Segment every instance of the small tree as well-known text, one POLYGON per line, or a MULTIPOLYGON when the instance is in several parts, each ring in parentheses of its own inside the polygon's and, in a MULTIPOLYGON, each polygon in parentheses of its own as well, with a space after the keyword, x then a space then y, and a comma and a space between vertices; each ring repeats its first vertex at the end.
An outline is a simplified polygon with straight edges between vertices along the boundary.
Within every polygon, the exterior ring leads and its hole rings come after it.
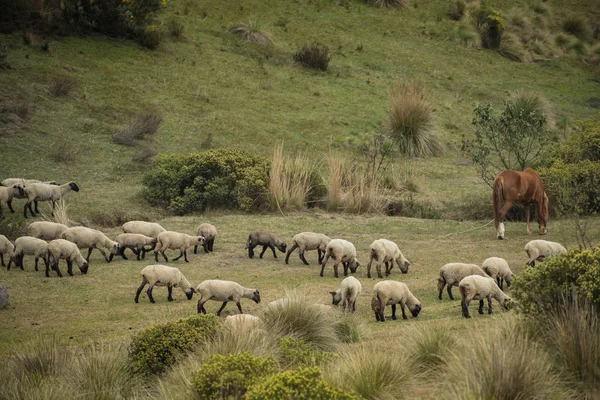
POLYGON ((367 139, 360 147, 360 152, 366 160, 367 168, 367 176, 374 181, 380 177, 380 172, 384 172, 389 161, 397 152, 393 142, 389 136, 382 132, 378 132, 367 138, 367 139))

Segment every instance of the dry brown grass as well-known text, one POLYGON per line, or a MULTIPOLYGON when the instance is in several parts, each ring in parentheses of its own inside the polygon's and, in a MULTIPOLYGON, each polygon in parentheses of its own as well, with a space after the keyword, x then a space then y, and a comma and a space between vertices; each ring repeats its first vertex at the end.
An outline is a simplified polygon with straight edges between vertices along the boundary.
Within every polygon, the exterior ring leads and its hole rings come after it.
POLYGON ((146 109, 132 116, 128 123, 113 137, 113 142, 122 145, 132 147, 136 145, 138 140, 145 140, 148 136, 152 136, 158 129, 163 120, 161 114, 156 110, 150 109, 146 109))
POLYGON ((257 20, 251 20, 247 23, 241 23, 231 28, 231 33, 241 36, 245 40, 249 41, 254 42, 261 45, 268 45, 273 44, 272 36, 269 32, 263 31, 261 23, 257 20))
POLYGON ((53 82, 48 89, 51 96, 58 97, 66 97, 70 95, 72 91, 76 88, 78 84, 76 79, 72 77, 65 75, 60 75, 55 77, 53 82))

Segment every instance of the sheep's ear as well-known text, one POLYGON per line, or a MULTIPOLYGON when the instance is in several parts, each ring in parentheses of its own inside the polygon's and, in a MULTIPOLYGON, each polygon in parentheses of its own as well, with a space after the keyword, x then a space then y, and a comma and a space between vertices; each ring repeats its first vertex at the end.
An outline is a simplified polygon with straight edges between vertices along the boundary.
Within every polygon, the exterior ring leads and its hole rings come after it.
POLYGON ((333 296, 337 293, 333 291, 332 291, 328 292, 333 296))

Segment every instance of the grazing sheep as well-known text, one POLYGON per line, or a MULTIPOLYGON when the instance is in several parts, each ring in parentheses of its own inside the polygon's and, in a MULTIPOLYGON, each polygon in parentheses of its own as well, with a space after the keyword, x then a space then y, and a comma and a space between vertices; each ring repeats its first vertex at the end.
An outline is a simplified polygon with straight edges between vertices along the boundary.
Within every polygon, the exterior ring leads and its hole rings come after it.
POLYGON ((68 268, 67 271, 70 276, 73 276, 72 269, 72 264, 74 260, 76 262, 82 274, 86 274, 88 270, 88 263, 84 257, 81 254, 76 244, 64 239, 56 239, 48 243, 48 262, 46 265, 46 277, 49 277, 49 266, 56 271, 58 276, 62 277, 59 267, 59 259, 66 259, 68 268))
POLYGON ((386 239, 378 239, 373 242, 370 247, 370 256, 367 268, 367 274, 368 278, 371 278, 371 267, 373 260, 375 260, 378 277, 383 278, 381 271, 381 264, 385 262, 386 272, 386 276, 388 276, 396 263, 403 274, 407 274, 410 264, 399 249, 396 243, 386 239))
POLYGON ((0 235, 0 264, 1 266, 5 266, 4 255, 5 254, 9 257, 9 261, 11 259, 14 253, 15 247, 12 242, 10 242, 4 235, 0 235))
MULTIPOLYGON (((211 252, 213 251, 214 241, 217 235, 216 227, 212 225, 207 223, 203 223, 197 227, 195 232, 196 236, 200 236, 204 237, 205 241, 203 247, 205 253, 211 252)), ((197 254, 198 245, 194 245, 194 254, 197 254)))
POLYGON ((321 269, 320 276, 323 277, 323 274, 326 264, 330 257, 332 257, 334 261, 334 276, 338 279, 338 266, 340 262, 343 264, 344 272, 344 276, 348 276, 348 267, 352 273, 355 273, 360 264, 356 257, 356 250, 354 246, 351 242, 341 239, 332 239, 326 247, 325 256, 321 269))
POLYGON ((224 325, 230 328, 234 329, 238 329, 245 330, 252 329, 260 324, 260 319, 259 317, 247 314, 237 314, 235 315, 230 315, 225 318, 224 325))
POLYGON ((450 299, 454 300, 451 290, 452 286, 458 286, 459 282, 465 277, 471 275, 475 275, 486 276, 486 274, 479 266, 474 264, 454 263, 448 263, 441 267, 440 269, 438 281, 439 300, 442 300, 442 295, 444 287, 447 285, 447 291, 450 299))
POLYGON ((405 283, 391 280, 385 280, 377 283, 373 289, 373 295, 371 304, 377 321, 385 322, 384 311, 386 305, 392 305, 392 319, 396 321, 396 304, 400 304, 402 312, 403 319, 407 319, 405 311, 405 304, 415 318, 418 316, 422 308, 421 304, 417 298, 412 294, 405 283))
POLYGON ((182 233, 169 231, 159 233, 155 249, 155 261, 158 262, 158 255, 160 252, 167 263, 168 259, 165 253, 166 249, 180 250, 180 255, 172 260, 176 261, 184 255, 185 262, 189 262, 187 258, 187 249, 193 245, 204 245, 204 237, 200 236, 193 236, 182 233))
POLYGON ((496 257, 490 257, 485 260, 482 264, 482 269, 491 277, 496 280, 497 283, 501 290, 503 290, 503 282, 506 282, 507 287, 510 287, 512 279, 514 276, 506 260, 496 257))
POLYGON ((318 258, 319 264, 321 264, 328 244, 332 239, 323 234, 311 232, 303 232, 295 235, 292 240, 292 247, 287 252, 285 261, 287 265, 291 254, 295 249, 299 248, 299 257, 305 265, 309 265, 303 253, 308 250, 318 250, 318 258))
POLYGON ((256 231, 249 234, 247 242, 245 247, 248 251, 249 258, 253 258, 254 254, 253 250, 256 246, 261 245, 264 247, 259 257, 262 258, 267 248, 269 248, 272 250, 274 258, 277 258, 277 255, 275 251, 275 247, 279 249, 283 253, 287 252, 286 251, 287 244, 276 237, 276 236, 270 233, 264 232, 260 232, 256 231))
POLYGON ((525 250, 529 258, 528 262, 526 264, 531 266, 535 266, 535 261, 539 261, 542 262, 547 257, 552 255, 556 255, 567 251, 566 248, 559 243, 543 240, 532 240, 525 245, 525 250))
POLYGON ((355 304, 358 296, 362 290, 362 286, 360 282, 354 277, 351 276, 344 279, 340 284, 340 288, 335 291, 330 293, 332 296, 332 304, 337 305, 341 302, 344 311, 355 312, 355 304))
POLYGON ((141 270, 142 279, 141 283, 136 292, 136 295, 134 299, 135 303, 138 303, 140 294, 146 284, 150 284, 146 292, 151 303, 155 303, 152 294, 153 286, 167 286, 168 290, 168 301, 173 301, 172 294, 173 287, 180 287, 185 294, 188 300, 191 300, 195 290, 178 268, 158 264, 160 265, 148 265, 141 270))
POLYGON ((55 181, 43 181, 32 179, 12 178, 8 178, 3 180, 0 184, 3 186, 11 186, 15 184, 19 184, 24 186, 33 183, 42 183, 59 186, 57 185, 59 184, 55 181))
POLYGON ((59 238, 62 233, 68 228, 66 225, 58 223, 47 221, 37 221, 31 223, 28 227, 28 232, 30 236, 34 237, 48 241, 53 240, 59 238))
POLYGON ((0 219, 3 215, 3 206, 6 205, 9 209, 11 213, 15 212, 12 206, 12 201, 13 197, 24 196, 24 189, 22 185, 18 184, 13 185, 8 187, 0 186, 0 219))
POLYGON ((13 255, 9 261, 7 269, 10 270, 11 264, 14 262, 16 266, 20 267, 22 271, 24 268, 23 261, 24 255, 33 255, 35 258, 35 271, 38 271, 38 262, 39 258, 43 258, 46 268, 48 265, 48 244, 46 241, 30 236, 23 236, 16 239, 14 251, 13 255))
POLYGON ((197 305, 197 312, 206 314, 205 303, 210 300, 219 301, 223 302, 221 308, 217 311, 216 315, 219 316, 221 312, 225 307, 229 301, 234 301, 236 304, 240 313, 243 314, 240 302, 242 298, 252 299, 255 303, 260 303, 260 294, 258 290, 254 289, 246 288, 237 283, 232 281, 216 280, 205 280, 197 286, 196 290, 201 295, 197 305))
POLYGON ((63 185, 58 186, 41 183, 34 183, 26 185, 24 189, 27 198, 27 202, 24 207, 24 217, 27 218, 27 209, 29 208, 30 213, 34 215, 39 212, 38 207, 38 201, 50 200, 52 204, 52 216, 54 216, 55 207, 55 203, 65 195, 71 191, 79 192, 79 188, 76 183, 70 182, 63 185), (31 205, 35 201, 35 213, 31 205))
POLYGON ((167 232, 162 226, 157 223, 148 222, 144 221, 129 221, 122 225, 122 228, 125 233, 133 233, 142 234, 149 237, 156 238, 162 232, 167 232))
POLYGON ((109 238, 103 233, 101 231, 85 227, 72 227, 63 231, 60 237, 76 244, 78 248, 82 249, 84 248, 88 248, 88 252, 85 260, 89 263, 90 257, 93 249, 96 249, 104 256, 106 263, 111 262, 102 248, 103 247, 107 248, 111 253, 115 255, 119 254, 119 244, 109 238))
MULTIPOLYGON (((124 253, 127 248, 131 249, 137 256, 137 260, 144 259, 146 253, 154 250, 158 239, 139 234, 125 233, 117 236, 114 240, 118 243, 119 253, 123 259, 128 260, 124 253), (149 245, 149 249, 145 247, 149 245)), ((109 256, 109 261, 112 261, 114 255, 112 252, 109 256)))
POLYGON ((461 295, 461 301, 462 313, 465 318, 470 318, 468 307, 472 299, 480 299, 479 308, 479 314, 483 314, 484 298, 487 298, 488 304, 488 314, 492 314, 492 298, 496 299, 505 310, 509 310, 509 305, 512 300, 499 288, 494 279, 486 276, 471 275, 462 279, 459 284, 459 288, 461 295))

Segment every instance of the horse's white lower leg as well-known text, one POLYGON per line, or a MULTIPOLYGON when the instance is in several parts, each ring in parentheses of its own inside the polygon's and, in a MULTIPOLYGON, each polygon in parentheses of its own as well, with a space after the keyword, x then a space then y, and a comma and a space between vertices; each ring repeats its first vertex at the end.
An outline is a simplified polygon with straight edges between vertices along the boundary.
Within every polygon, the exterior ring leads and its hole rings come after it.
POLYGON ((499 223, 497 230, 497 235, 498 239, 504 239, 505 229, 503 221, 502 223, 499 223))

